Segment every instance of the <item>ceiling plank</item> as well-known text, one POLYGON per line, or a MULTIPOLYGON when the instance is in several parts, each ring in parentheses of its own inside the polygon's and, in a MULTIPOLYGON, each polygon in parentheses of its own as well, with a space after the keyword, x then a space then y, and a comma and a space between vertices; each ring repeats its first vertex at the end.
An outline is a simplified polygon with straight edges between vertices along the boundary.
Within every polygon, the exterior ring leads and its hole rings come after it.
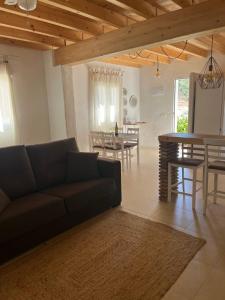
POLYGON ((127 9, 132 11, 139 15, 140 15, 146 18, 152 17, 156 14, 155 13, 153 10, 151 5, 143 0, 105 0, 124 9, 127 9))
POLYGON ((61 9, 63 9, 73 13, 79 14, 86 17, 109 24, 118 28, 123 27, 128 25, 128 18, 114 11, 97 5, 89 1, 85 0, 78 0, 74 1, 70 0, 40 0, 38 1, 61 9))
MULTIPOLYGON (((82 17, 63 10, 46 5, 42 3, 38 3, 38 6, 36 10, 29 12, 29 18, 40 20, 48 23, 62 26, 68 28, 76 30, 80 30, 89 33, 93 35, 98 35, 103 33, 103 27, 97 24, 92 21, 87 20, 82 17)), ((4 4, 4 0, 0 0, 0 10, 12 13, 23 16, 27 18, 27 12, 22 10, 15 6, 8 6, 4 4)))
POLYGON ((125 56, 127 56, 134 60, 136 59, 140 59, 140 60, 152 62, 154 63, 158 61, 163 64, 168 64, 170 63, 170 59, 164 55, 164 56, 157 54, 146 49, 143 49, 140 54, 141 55, 137 55, 136 53, 133 54, 132 52, 128 54, 125 54, 125 56))
POLYGON ((41 50, 41 51, 45 50, 49 50, 53 48, 52 47, 47 45, 35 43, 27 42, 19 40, 9 39, 11 38, 0 37, 0 44, 6 44, 8 45, 21 47, 25 48, 29 48, 37 50, 41 50))
POLYGON ((143 65, 148 65, 153 66, 155 61, 152 60, 146 57, 146 58, 139 57, 133 58, 129 55, 128 54, 124 54, 124 55, 117 57, 120 59, 121 59, 137 63, 143 65))
POLYGON ((151 5, 165 13, 168 12, 170 11, 166 8, 166 7, 161 4, 156 1, 158 0, 144 0, 147 2, 151 4, 151 5))
MULTIPOLYGON (((131 49, 137 49, 141 47, 150 46, 154 47, 164 44, 169 44, 191 38, 196 38, 203 34, 210 34, 216 31, 225 29, 225 0, 214 0, 194 5, 181 10, 177 10, 145 21, 134 24, 118 30, 107 33, 96 38, 92 38, 69 46, 58 49, 54 51, 55 61, 56 65, 60 64, 79 63, 116 53, 123 52, 127 52, 131 49)), ((191 45, 188 46, 190 49, 191 45)))
POLYGON ((172 1, 182 8, 187 7, 191 5, 191 2, 188 0, 172 0, 172 1))
POLYGON ((169 55, 169 58, 176 58, 177 60, 186 61, 188 60, 188 58, 187 54, 180 52, 183 50, 173 49, 175 48, 170 48, 166 46, 161 46, 163 47, 157 47, 148 49, 150 52, 161 55, 162 56, 168 57, 169 55))
POLYGON ((64 42, 62 39, 54 38, 54 37, 39 35, 41 34, 32 33, 25 31, 12 28, 4 27, 5 26, 0 26, 0 36, 3 37, 13 38, 17 40, 21 40, 31 42, 39 43, 48 45, 54 47, 60 47, 64 46, 64 42))
MULTIPOLYGON (((78 32, 74 30, 51 24, 28 18, 26 19, 22 16, 16 15, 11 13, 0 11, 0 24, 15 28, 37 33, 47 35, 64 39, 71 41, 78 42, 76 41, 81 41, 83 37, 82 32, 78 32)), ((91 37, 87 35, 86 34, 85 38, 91 37)))
POLYGON ((176 42, 178 43, 173 43, 168 45, 168 47, 171 47, 176 49, 183 50, 184 48, 184 53, 194 55, 192 56, 201 57, 199 58, 207 57, 209 52, 207 52, 209 51, 200 47, 190 43, 189 41, 186 46, 185 48, 185 42, 176 42))
MULTIPOLYGON (((214 36, 213 49, 217 52, 224 54, 225 54, 225 38, 222 36, 218 34, 215 34, 214 36)), ((199 41, 205 44, 210 48, 211 48, 212 39, 213 38, 209 36, 206 36, 198 38, 198 42, 199 41)))
POLYGON ((99 60, 99 61, 112 64, 118 65, 122 65, 132 67, 138 68, 142 67, 142 64, 140 63, 134 62, 130 60, 123 59, 119 57, 110 57, 112 58, 107 58, 99 60))

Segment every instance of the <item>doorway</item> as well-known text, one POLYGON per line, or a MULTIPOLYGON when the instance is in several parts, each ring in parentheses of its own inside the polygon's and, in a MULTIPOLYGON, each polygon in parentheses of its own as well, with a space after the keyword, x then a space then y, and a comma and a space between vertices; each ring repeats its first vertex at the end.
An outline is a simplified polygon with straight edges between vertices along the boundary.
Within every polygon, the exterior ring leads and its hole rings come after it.
POLYGON ((174 101, 174 132, 181 133, 187 133, 188 131, 188 122, 189 102, 189 78, 180 78, 175 80, 175 91, 174 96, 175 94, 174 101))

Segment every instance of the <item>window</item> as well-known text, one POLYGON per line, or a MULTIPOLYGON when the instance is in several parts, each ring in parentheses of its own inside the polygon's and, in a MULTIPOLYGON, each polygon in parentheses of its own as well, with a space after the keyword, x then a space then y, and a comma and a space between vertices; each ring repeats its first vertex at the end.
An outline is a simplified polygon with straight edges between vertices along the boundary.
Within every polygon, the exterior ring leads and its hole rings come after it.
POLYGON ((15 143, 15 130, 14 119, 13 108, 12 95, 10 78, 8 70, 8 64, 6 63, 1 63, 0 66, 0 146, 6 146, 11 145, 15 143))
POLYGON ((121 112, 121 105, 122 83, 122 76, 121 72, 107 69, 108 70, 102 69, 89 69, 90 79, 90 112, 91 130, 109 130, 114 128, 116 121, 119 125, 122 119, 121 112))
POLYGON ((189 78, 185 78, 181 79, 176 79, 175 82, 175 110, 174 127, 174 131, 180 133, 184 132, 182 133, 188 132, 188 121, 189 101, 189 78))

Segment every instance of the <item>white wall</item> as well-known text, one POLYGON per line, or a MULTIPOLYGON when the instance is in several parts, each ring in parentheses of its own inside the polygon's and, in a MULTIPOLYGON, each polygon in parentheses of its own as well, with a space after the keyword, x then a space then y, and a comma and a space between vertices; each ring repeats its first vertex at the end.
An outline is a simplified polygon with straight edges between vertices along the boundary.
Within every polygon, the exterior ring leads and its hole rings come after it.
POLYGON ((47 100, 49 113, 50 133, 51 140, 55 140, 62 139, 66 138, 66 133, 65 112, 64 101, 63 88, 62 73, 61 66, 56 66, 58 67, 53 66, 52 55, 51 51, 47 51, 42 55, 44 55, 45 75, 46 80, 47 96, 47 100))
MULTIPOLYGON (((142 146, 149 147, 158 147, 158 135, 171 132, 173 131, 174 94, 174 83, 175 79, 188 77, 191 72, 200 73, 207 59, 205 58, 193 58, 186 62, 173 61, 170 65, 160 65, 160 78, 155 78, 155 67, 145 67, 141 69, 140 74, 141 106, 140 104, 140 119, 147 122, 147 124, 142 126, 141 131, 141 140, 142 146), (164 92, 157 96, 155 94, 161 90, 164 92)), ((220 55, 216 55, 216 57, 225 71, 225 56, 220 55)))
POLYGON ((50 136, 49 127, 48 109, 47 100, 45 80, 45 76, 43 58, 43 53, 40 51, 0 44, 0 55, 8 55, 9 66, 12 77, 13 90, 17 115, 19 130, 21 132, 20 139, 20 143, 29 144, 49 141, 50 136))

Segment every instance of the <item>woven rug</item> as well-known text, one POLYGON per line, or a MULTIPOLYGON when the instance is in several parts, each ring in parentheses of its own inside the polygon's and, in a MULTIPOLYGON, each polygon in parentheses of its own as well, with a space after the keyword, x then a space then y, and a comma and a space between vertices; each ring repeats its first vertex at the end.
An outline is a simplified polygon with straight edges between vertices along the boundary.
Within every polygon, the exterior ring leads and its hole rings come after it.
POLYGON ((157 223, 117 210, 113 209, 66 232, 7 264, 0 267, 0 299, 12 300, 87 300, 91 299, 101 300, 116 299, 127 300, 146 299, 151 300, 160 299, 175 282, 192 258, 203 245, 204 241, 173 229, 165 225, 157 223))

